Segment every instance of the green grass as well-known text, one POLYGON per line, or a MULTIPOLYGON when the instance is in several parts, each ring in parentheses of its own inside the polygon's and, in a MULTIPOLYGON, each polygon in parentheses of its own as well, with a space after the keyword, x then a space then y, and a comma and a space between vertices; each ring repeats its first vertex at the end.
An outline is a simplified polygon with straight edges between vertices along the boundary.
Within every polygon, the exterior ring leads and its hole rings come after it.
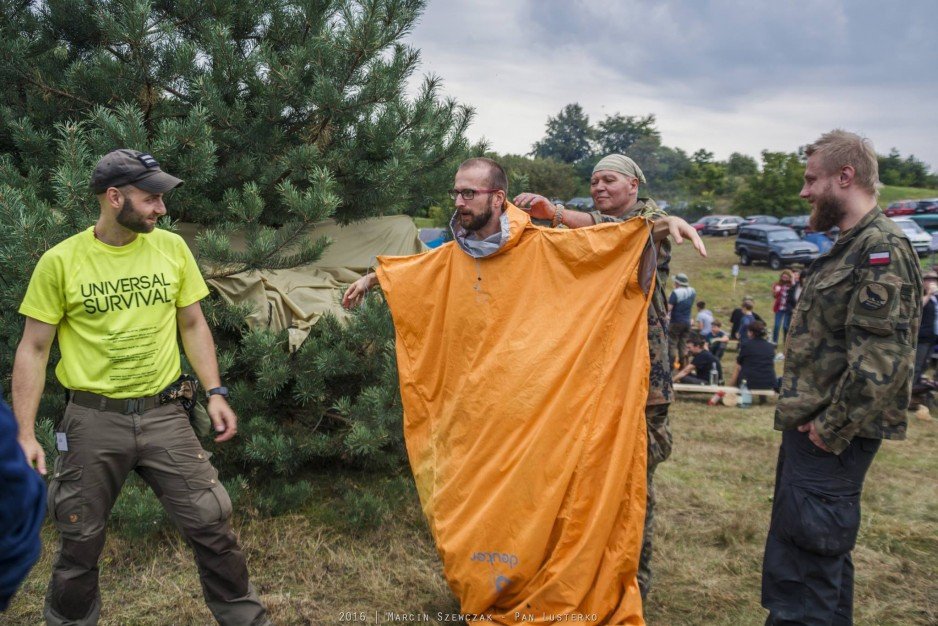
MULTIPOLYGON (((673 455, 655 474, 659 501, 654 561, 655 581, 646 612, 650 625, 740 626, 763 623, 764 613, 759 604, 760 566, 769 516, 779 435, 772 428, 772 404, 745 410, 706 406, 702 401, 679 401, 672 406, 673 455)), ((392 513, 378 529, 359 533, 329 520, 340 501, 315 501, 304 513, 259 520, 249 511, 238 511, 238 529, 249 563, 253 581, 277 624, 339 624, 342 612, 364 612, 372 624, 377 610, 381 622, 386 611, 435 614, 459 610, 441 574, 442 568, 415 499, 392 513)), ((926 626, 938 621, 938 460, 938 422, 911 420, 908 442, 886 442, 870 470, 863 497, 863 522, 857 550, 856 623, 883 626, 926 626)), ((203 625, 214 623, 203 603, 191 554, 176 534, 172 533, 144 542, 109 536, 100 565, 104 608, 100 625, 203 625)), ((3 619, 2 624, 39 624, 54 544, 54 532, 46 526, 44 555, 3 619)), ((332 489, 325 483, 320 490, 325 499, 332 489)))
POLYGON ((911 200, 929 198, 938 198, 938 189, 929 189, 889 186, 884 186, 880 191, 880 196, 879 200, 880 204, 884 209, 890 203, 902 200, 911 200))
MULTIPOLYGON (((769 518, 779 435, 772 428, 773 404, 745 409, 706 406, 702 401, 682 400, 671 406, 674 453, 656 472, 658 499, 653 591, 645 609, 649 625, 747 626, 764 622, 759 601, 762 551, 769 518)), ((278 625, 341 624, 344 612, 364 612, 369 623, 386 623, 384 612, 453 613, 459 609, 441 574, 442 567, 413 492, 404 497, 378 528, 359 532, 340 519, 344 504, 332 486, 339 478, 332 474, 319 477, 318 498, 301 513, 264 520, 248 509, 236 512, 237 529, 248 557, 252 579, 278 625)), ((885 442, 869 473, 863 495, 863 523, 856 551, 856 624, 883 626, 926 626, 938 622, 938 422, 910 418, 908 442, 885 442)), ((204 625, 214 623, 202 600, 196 572, 189 550, 174 532, 145 541, 109 536, 101 562, 103 606, 101 625, 204 625)), ((734 291, 730 274, 733 239, 706 238, 710 257, 701 263, 687 245, 676 247, 671 271, 687 273, 700 296, 724 320, 744 292, 755 296, 758 310, 771 319, 771 285, 778 274, 761 265, 742 269, 734 291)), ((56 537, 47 524, 43 557, 1 621, 5 624, 38 625, 56 537)), ((381 488, 386 479, 355 476, 355 482, 381 488)))

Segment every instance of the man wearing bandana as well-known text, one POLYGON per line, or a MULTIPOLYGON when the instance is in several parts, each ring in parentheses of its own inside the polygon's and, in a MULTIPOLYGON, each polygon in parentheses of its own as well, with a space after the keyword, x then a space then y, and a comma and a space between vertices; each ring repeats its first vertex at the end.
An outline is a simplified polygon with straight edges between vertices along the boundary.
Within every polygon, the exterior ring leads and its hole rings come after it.
MULTIPOLYGON (((655 288, 648 311, 648 338, 651 367, 648 396, 645 409, 648 444, 646 517, 638 577, 643 598, 647 596, 651 584, 652 574, 650 566, 654 528, 654 513, 656 498, 653 486, 653 477, 656 467, 670 456, 672 447, 672 436, 669 426, 668 411, 672 396, 671 366, 668 349, 668 304, 665 290, 669 283, 669 269, 671 254, 670 242, 666 238, 657 244, 657 271, 655 288)), ((603 223, 618 222, 639 216, 657 221, 667 215, 648 197, 639 197, 639 184, 646 184, 645 176, 639 166, 630 157, 619 154, 610 154, 599 161, 594 168, 591 178, 591 193, 596 209, 586 214, 551 206, 540 196, 528 193, 519 195, 514 201, 517 206, 530 211, 532 217, 553 220, 571 228, 576 228, 603 223)))

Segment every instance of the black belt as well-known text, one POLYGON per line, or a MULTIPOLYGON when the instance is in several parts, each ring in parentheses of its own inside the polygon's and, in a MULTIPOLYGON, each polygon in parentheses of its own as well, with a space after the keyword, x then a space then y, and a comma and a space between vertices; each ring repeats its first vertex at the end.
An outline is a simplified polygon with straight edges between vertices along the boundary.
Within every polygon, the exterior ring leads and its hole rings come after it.
POLYGON ((140 398, 118 399, 108 397, 90 392, 70 390, 69 394, 71 402, 83 407, 125 414, 142 413, 162 405, 160 394, 140 398))

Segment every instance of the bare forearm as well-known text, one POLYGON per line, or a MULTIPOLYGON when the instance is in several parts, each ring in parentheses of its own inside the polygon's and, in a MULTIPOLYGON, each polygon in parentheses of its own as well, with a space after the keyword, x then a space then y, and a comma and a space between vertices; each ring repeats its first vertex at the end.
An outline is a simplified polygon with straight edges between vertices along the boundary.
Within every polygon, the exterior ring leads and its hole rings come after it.
POLYGON ((736 386, 739 377, 741 366, 737 364, 731 379, 728 383, 729 386, 736 386))
POLYGON ((593 217, 589 214, 584 212, 573 210, 568 210, 564 209, 562 215, 562 223, 569 228, 573 229, 592 226, 595 225, 593 217))
POLYGON ((221 386, 221 383, 214 342, 209 328, 204 319, 197 323, 179 328, 185 353, 204 389, 210 389, 221 386))
POLYGON ((693 365, 688 365, 677 373, 675 375, 673 380, 676 382, 682 379, 689 374, 695 369, 693 365))
POLYGON ((12 403, 19 429, 19 435, 21 439, 30 439, 35 437, 35 420, 45 383, 45 375, 49 354, 48 349, 44 350, 20 342, 16 353, 13 370, 12 383, 12 403))

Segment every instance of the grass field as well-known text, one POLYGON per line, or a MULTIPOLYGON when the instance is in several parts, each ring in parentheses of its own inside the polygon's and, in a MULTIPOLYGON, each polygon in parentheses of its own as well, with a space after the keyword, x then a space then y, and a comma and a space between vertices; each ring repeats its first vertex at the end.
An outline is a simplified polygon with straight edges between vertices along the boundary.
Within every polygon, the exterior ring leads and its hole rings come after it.
MULTIPOLYGON (((755 626, 765 620, 759 603, 760 563, 769 513, 779 435, 772 430, 772 405, 757 406, 747 410, 711 407, 697 401, 678 401, 671 407, 675 453, 657 472, 656 483, 660 499, 654 567, 656 579, 645 617, 651 625, 755 626)), ((438 613, 450 614, 459 610, 440 573, 442 569, 413 494, 407 495, 378 529, 356 532, 340 518, 341 504, 332 488, 334 475, 320 478, 320 497, 302 513, 264 520, 242 511, 236 521, 256 586, 278 625, 346 624, 351 613, 364 613, 366 623, 389 623, 387 613, 428 614, 434 623, 438 613)), ((854 557, 857 565, 856 624, 882 626, 934 625, 938 617, 938 422, 910 418, 909 441, 885 443, 870 471, 863 497, 863 524, 854 557)), ((101 625, 200 625, 214 623, 201 598, 196 572, 186 546, 171 532, 148 542, 109 537, 101 563, 103 601, 101 625)), ((730 273, 733 239, 708 238, 709 260, 694 260, 688 245, 675 249, 673 272, 685 271, 700 295, 724 320, 744 292, 755 296, 758 310, 771 318, 770 287, 777 274, 761 266, 742 268, 734 290, 730 273)), ((0 624, 39 624, 55 535, 47 525, 44 555, 0 624)), ((379 480, 357 475, 357 481, 379 480)))
POLYGON ((909 200, 929 198, 934 198, 938 197, 938 190, 934 189, 929 189, 889 186, 884 186, 880 192, 880 204, 884 209, 889 203, 902 200, 909 200))

